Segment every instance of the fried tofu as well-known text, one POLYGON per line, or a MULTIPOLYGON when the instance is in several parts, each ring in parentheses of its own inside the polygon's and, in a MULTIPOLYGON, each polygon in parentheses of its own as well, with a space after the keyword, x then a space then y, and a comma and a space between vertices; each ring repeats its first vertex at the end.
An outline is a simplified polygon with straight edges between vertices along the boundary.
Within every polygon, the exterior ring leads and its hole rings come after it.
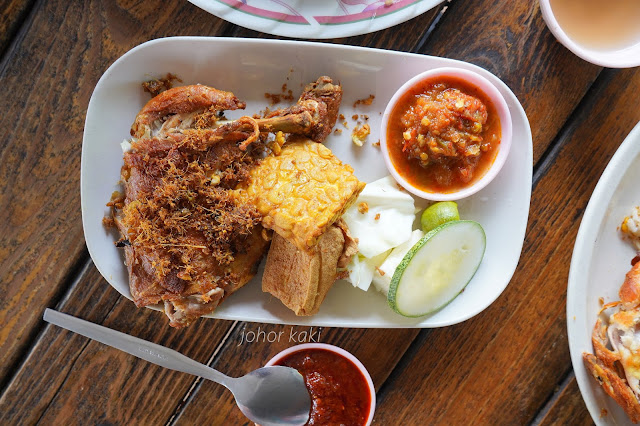
POLYGON ((320 237, 312 253, 300 250, 291 242, 275 233, 268 254, 262 281, 262 289, 280 299, 284 305, 300 316, 308 316, 317 313, 326 295, 336 280, 338 263, 343 255, 345 246, 345 237, 342 229, 338 226, 330 226, 328 230, 320 237))

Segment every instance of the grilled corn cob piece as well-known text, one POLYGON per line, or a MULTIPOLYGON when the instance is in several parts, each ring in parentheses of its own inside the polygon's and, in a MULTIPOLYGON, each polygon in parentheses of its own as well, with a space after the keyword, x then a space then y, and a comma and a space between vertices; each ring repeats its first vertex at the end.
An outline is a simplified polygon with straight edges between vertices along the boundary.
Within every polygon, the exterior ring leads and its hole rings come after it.
POLYGON ((241 202, 254 204, 263 217, 262 222, 264 227, 273 230, 305 252, 311 252, 318 239, 328 228, 355 200, 365 185, 356 178, 351 167, 343 163, 324 145, 308 140, 285 143, 279 155, 270 156, 261 161, 260 165, 251 170, 248 182, 236 189, 236 195, 241 202))

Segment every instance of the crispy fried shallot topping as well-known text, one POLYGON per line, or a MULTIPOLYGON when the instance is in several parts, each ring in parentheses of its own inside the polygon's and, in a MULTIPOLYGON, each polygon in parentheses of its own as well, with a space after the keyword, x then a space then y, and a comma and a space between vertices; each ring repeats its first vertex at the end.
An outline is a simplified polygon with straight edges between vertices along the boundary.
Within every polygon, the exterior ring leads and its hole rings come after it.
POLYGON ((243 152, 235 144, 221 143, 214 156, 212 151, 203 152, 193 149, 193 138, 186 137, 182 142, 166 151, 156 151, 153 156, 148 152, 133 151, 125 155, 125 163, 133 165, 146 176, 144 180, 154 182, 150 187, 139 186, 139 196, 123 208, 122 223, 128 232, 128 241, 135 247, 163 251, 169 255, 160 257, 155 267, 156 276, 160 279, 167 276, 173 270, 178 270, 178 277, 184 280, 191 280, 193 265, 203 254, 224 265, 230 264, 255 225, 260 223, 261 217, 253 205, 237 204, 228 190, 246 179, 248 171, 257 160, 253 152, 243 152))
POLYGON ((173 87, 173 81, 183 82, 178 76, 168 72, 164 78, 155 79, 147 81, 142 83, 143 91, 150 93, 152 97, 154 97, 163 92, 173 87))

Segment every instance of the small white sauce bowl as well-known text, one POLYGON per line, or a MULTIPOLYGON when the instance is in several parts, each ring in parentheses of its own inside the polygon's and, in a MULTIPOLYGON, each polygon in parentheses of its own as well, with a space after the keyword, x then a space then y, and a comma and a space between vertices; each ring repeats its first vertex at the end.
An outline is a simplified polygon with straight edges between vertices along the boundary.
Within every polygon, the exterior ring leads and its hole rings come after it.
POLYGON ((277 354, 267 362, 266 366, 271 366, 275 365, 287 356, 293 353, 305 350, 314 349, 324 350, 335 353, 347 359, 357 367, 367 382, 371 401, 369 412, 365 426, 369 426, 372 422, 375 410, 376 402, 376 397, 374 385, 369 373, 364 366, 355 356, 341 348, 333 345, 322 343, 305 343, 288 348, 277 354))
POLYGON ((385 110, 382 119, 380 144, 387 168, 396 181, 408 191, 421 198, 434 201, 450 201, 463 199, 474 194, 482 189, 494 179, 504 164, 510 149, 512 137, 512 118, 506 100, 495 86, 484 77, 475 72, 466 69, 451 67, 442 67, 423 72, 414 77, 401 86, 392 97, 385 110), (415 187, 402 177, 391 160, 387 144, 387 127, 392 112, 399 101, 404 94, 422 82, 427 80, 434 81, 439 77, 453 77, 463 80, 483 92, 493 104, 499 116, 501 129, 501 139, 499 148, 493 163, 483 176, 471 185, 457 191, 444 193, 424 191, 415 187))
POLYGON ((557 40, 573 53, 586 61, 600 66, 614 68, 627 68, 640 66, 640 42, 625 48, 613 48, 609 50, 603 49, 591 49, 575 42, 565 33, 556 19, 550 4, 550 0, 539 0, 542 16, 548 27, 557 40))

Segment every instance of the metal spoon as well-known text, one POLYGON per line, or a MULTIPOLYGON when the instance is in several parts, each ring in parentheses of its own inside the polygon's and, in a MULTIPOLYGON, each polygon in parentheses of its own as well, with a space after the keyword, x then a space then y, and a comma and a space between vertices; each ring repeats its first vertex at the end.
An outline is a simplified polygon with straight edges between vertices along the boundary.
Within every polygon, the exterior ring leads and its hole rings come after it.
POLYGON ((45 321, 56 325, 166 368, 187 373, 208 379, 227 387, 233 394, 239 408, 250 420, 263 426, 290 425, 303 425, 308 421, 311 403, 309 394, 300 373, 293 368, 278 366, 260 368, 242 377, 236 378, 229 377, 218 371, 195 361, 171 349, 50 309, 46 309, 43 317, 45 321))

